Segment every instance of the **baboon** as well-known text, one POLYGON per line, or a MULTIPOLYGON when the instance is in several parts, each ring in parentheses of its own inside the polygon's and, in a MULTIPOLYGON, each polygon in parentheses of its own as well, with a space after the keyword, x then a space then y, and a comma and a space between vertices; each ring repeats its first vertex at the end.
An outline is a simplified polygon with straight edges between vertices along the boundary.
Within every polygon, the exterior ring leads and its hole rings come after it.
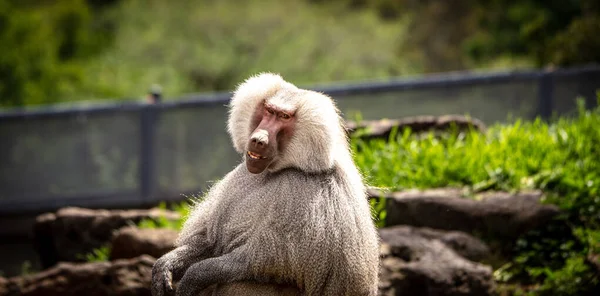
POLYGON ((185 223, 176 243, 177 248, 157 260, 152 270, 152 293, 156 296, 164 295, 173 291, 173 281, 179 281, 176 295, 377 295, 379 257, 379 239, 372 219, 363 179, 353 161, 349 143, 339 111, 330 97, 321 93, 296 87, 277 74, 263 73, 249 78, 237 87, 231 99, 227 127, 235 149, 246 159, 211 187, 204 199, 197 203, 185 223))

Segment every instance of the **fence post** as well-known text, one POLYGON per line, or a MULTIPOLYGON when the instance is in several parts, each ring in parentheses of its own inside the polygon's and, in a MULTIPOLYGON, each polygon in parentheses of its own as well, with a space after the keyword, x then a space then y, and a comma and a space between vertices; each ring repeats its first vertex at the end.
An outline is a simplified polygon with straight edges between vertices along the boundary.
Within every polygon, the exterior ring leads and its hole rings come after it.
POLYGON ((592 69, 588 71, 583 70, 579 73, 578 77, 578 81, 579 95, 584 97, 585 105, 588 110, 596 107, 597 101, 596 92, 600 90, 600 88, 597 88, 600 81, 600 70, 596 69, 592 69))
POLYGON ((152 195, 153 191, 154 163, 154 135, 156 112, 156 106, 152 105, 146 105, 142 107, 140 117, 141 131, 141 135, 139 165, 139 179, 140 198, 143 203, 148 202, 152 195))
POLYGON ((140 145, 139 182, 140 196, 141 202, 147 204, 153 202, 154 192, 156 180, 155 176, 155 145, 156 125, 158 114, 160 111, 159 105, 161 101, 162 97, 160 86, 153 85, 150 90, 147 97, 148 104, 142 106, 140 117, 141 138, 140 145))
POLYGON ((553 76, 551 70, 544 70, 541 74, 538 81, 538 113, 540 117, 547 120, 552 116, 553 104, 553 97, 554 87, 553 76))

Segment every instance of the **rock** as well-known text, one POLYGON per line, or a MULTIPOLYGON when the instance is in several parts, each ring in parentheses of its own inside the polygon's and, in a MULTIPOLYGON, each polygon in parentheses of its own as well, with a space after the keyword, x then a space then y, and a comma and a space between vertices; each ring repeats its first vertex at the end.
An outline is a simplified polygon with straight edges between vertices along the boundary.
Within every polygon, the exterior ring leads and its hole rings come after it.
POLYGON ((439 230, 423 227, 401 226, 392 226, 384 228, 386 232, 393 232, 395 236, 418 237, 430 240, 438 240, 454 251, 459 255, 472 261, 480 262, 487 259, 491 256, 489 247, 481 240, 463 232, 457 231, 447 231, 439 230))
POLYGON ((397 127, 400 134, 402 133, 403 129, 410 128, 413 133, 419 133, 431 131, 437 132, 442 131, 450 131, 454 125, 460 131, 465 131, 472 129, 485 133, 486 127, 480 120, 459 115, 446 115, 444 116, 424 116, 410 117, 393 120, 388 119, 368 121, 363 121, 359 123, 351 122, 347 122, 346 127, 348 132, 364 139, 370 139, 377 138, 388 139, 393 128, 397 127))
POLYGON ((81 295, 90 296, 97 296, 112 295, 117 296, 150 295, 151 272, 155 259, 149 256, 145 255, 134 259, 124 259, 111 262, 77 263, 62 262, 50 269, 46 270, 34 275, 10 278, 4 282, 0 281, 0 295, 7 296, 55 296, 81 295))
POLYGON ((111 260, 137 257, 143 254, 149 255, 155 258, 159 258, 163 255, 171 250, 175 247, 175 241, 178 235, 177 231, 170 229, 142 229, 131 226, 122 228, 116 233, 112 241, 112 245, 110 257, 111 260))
POLYGON ((179 213, 157 209, 143 210, 95 210, 72 207, 60 209, 55 213, 46 213, 37 217, 34 227, 34 247, 40 256, 40 260, 43 268, 47 268, 61 261, 78 262, 84 261, 80 256, 109 243, 112 239, 113 231, 146 218, 157 219, 162 216, 170 220, 179 219, 179 213))
POLYGON ((538 191, 511 194, 506 192, 489 192, 473 197, 465 197, 461 190, 449 188, 426 190, 413 190, 384 194, 375 190, 369 190, 369 197, 385 197, 387 214, 385 222, 385 226, 402 225, 407 225, 445 230, 456 230, 473 234, 482 234, 494 239, 512 241, 520 235, 549 221, 560 212, 557 206, 540 204, 542 193, 538 191))
POLYGON ((8 283, 9 283, 7 279, 1 276, 0 277, 0 295, 7 295, 8 293, 8 283))
POLYGON ((491 267, 470 261, 460 256, 439 239, 430 239, 414 233, 407 232, 405 228, 393 228, 381 228, 380 235, 382 240, 381 249, 381 258, 379 294, 383 296, 392 295, 445 296, 471 295, 475 296, 482 295, 493 295, 495 286, 492 276, 492 271, 491 267))

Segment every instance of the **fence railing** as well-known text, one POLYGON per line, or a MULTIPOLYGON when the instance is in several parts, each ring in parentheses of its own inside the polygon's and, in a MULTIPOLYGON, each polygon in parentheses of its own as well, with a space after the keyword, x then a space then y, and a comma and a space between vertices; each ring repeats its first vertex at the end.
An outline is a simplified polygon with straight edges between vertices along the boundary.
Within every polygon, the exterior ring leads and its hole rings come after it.
MULTIPOLYGON (((66 206, 101 207, 107 208, 148 206, 163 200, 183 199, 182 194, 199 193, 241 161, 241 157, 234 152, 225 129, 226 107, 231 93, 212 94, 194 94, 157 104, 146 104, 138 102, 123 102, 84 107, 46 107, 42 109, 0 111, 0 215, 47 211, 66 206)), ((576 98, 584 97, 588 108, 596 104, 595 92, 600 88, 600 65, 549 71, 522 71, 487 73, 445 73, 417 78, 319 86, 310 88, 332 95, 347 119, 360 114, 363 119, 395 118, 418 115, 468 114, 489 123, 507 120, 509 116, 529 119, 539 116, 544 118, 574 112, 576 98)))

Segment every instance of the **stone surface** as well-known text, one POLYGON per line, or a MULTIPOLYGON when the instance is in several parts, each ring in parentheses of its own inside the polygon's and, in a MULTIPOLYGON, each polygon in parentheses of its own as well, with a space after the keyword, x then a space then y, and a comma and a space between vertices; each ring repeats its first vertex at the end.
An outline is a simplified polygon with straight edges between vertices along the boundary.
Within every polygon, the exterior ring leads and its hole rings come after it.
POLYGON ((441 242, 461 256, 472 261, 480 262, 487 259, 491 256, 489 247, 481 240, 463 232, 457 231, 447 231, 439 230, 423 227, 401 226, 384 227, 386 235, 391 232, 396 236, 417 237, 429 240, 437 240, 441 242))
POLYGON ((95 210, 72 207, 60 209, 55 213, 48 213, 38 216, 34 228, 34 246, 40 257, 42 267, 47 268, 61 261, 74 262, 83 262, 81 256, 90 252, 94 249, 110 243, 114 231, 120 228, 140 221, 146 218, 158 219, 162 215, 168 219, 178 219, 180 214, 170 211, 164 211, 159 209, 141 210, 95 210))
POLYGON ((120 229, 115 235, 111 244, 112 246, 110 256, 110 260, 130 258, 134 258, 144 254, 150 255, 155 258, 159 258, 163 255, 171 250, 175 248, 175 241, 178 235, 177 231, 170 229, 142 229, 132 226, 128 226, 120 229))
POLYGON ((472 129, 482 132, 486 130, 485 124, 478 119, 465 117, 460 115, 445 115, 440 117, 432 116, 422 116, 410 117, 399 119, 387 119, 368 121, 363 121, 359 123, 351 122, 347 122, 346 128, 349 133, 358 135, 361 138, 365 139, 380 138, 387 139, 394 127, 398 127, 399 134, 403 129, 410 128, 412 132, 417 133, 432 131, 450 131, 453 125, 460 131, 464 131, 472 129))
MULTIPOLYGON (((491 268, 468 260, 462 256, 475 260, 486 257, 488 250, 484 243, 464 233, 405 226, 395 226, 379 230, 382 240, 382 255, 380 295, 489 295, 494 284, 491 278, 491 268)), ((27 296, 44 295, 149 295, 151 269, 155 258, 172 248, 177 232, 164 229, 138 229, 134 227, 124 227, 117 232, 113 240, 113 258, 122 256, 127 257, 141 253, 152 254, 156 256, 143 255, 128 259, 118 259, 108 262, 84 263, 71 263, 63 262, 51 268, 34 275, 5 279, 0 277, 0 295, 23 295, 27 296)))
POLYGON ((0 277, 0 295, 8 295, 8 289, 9 281, 5 278, 1 276, 0 277))
POLYGON ((68 296, 72 295, 97 296, 120 296, 151 295, 150 288, 151 270, 155 259, 145 255, 134 259, 126 259, 109 262, 81 263, 60 263, 52 268, 30 276, 14 277, 8 279, 0 280, 0 296, 68 296))
POLYGON ((449 295, 453 296, 466 295, 476 296, 481 295, 493 295, 495 284, 493 280, 491 267, 470 261, 459 255, 439 239, 432 239, 424 237, 414 232, 407 232, 405 228, 390 227, 381 229, 380 233, 382 241, 381 248, 381 258, 379 296, 396 295, 443 296, 449 295))
POLYGON ((462 190, 449 188, 426 190, 413 190, 389 193, 382 193, 375 190, 369 190, 369 196, 373 198, 382 196, 386 197, 386 204, 387 214, 385 222, 385 226, 406 225, 446 230, 455 230, 469 233, 483 234, 499 240, 512 240, 529 230, 533 229, 549 221, 560 212, 555 205, 546 205, 539 203, 543 193, 536 191, 512 194, 504 192, 489 192, 473 197, 464 197, 462 190))

